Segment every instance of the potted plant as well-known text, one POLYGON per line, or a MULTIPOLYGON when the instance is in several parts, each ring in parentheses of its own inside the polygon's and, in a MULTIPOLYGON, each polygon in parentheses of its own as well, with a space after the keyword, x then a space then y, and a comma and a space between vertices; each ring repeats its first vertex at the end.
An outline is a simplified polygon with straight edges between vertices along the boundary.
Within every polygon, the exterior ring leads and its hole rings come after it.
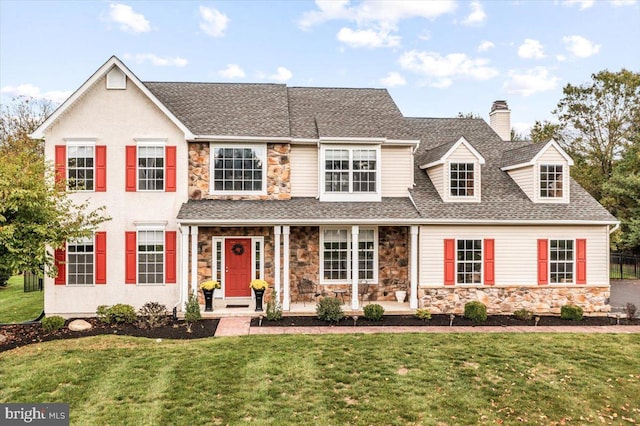
POLYGON ((205 298, 205 312, 209 312, 213 311, 213 294, 215 289, 221 288, 220 283, 214 280, 209 280, 201 283, 200 286, 205 298))
POLYGON ((403 303, 407 295, 407 285, 406 281, 402 280, 398 280, 396 283, 396 288, 395 295, 398 303, 403 303))
POLYGON ((264 280, 260 279, 255 279, 250 282, 250 286, 253 290, 255 294, 256 300, 256 306, 255 311, 259 311, 259 312, 263 311, 262 305, 264 293, 267 287, 268 287, 268 283, 264 280))

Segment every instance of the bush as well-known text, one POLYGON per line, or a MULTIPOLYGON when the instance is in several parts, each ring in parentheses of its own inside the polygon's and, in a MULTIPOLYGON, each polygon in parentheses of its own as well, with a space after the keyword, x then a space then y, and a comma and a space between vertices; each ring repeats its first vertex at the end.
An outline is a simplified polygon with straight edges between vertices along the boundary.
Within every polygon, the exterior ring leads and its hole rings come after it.
POLYGON ((379 321, 383 318, 384 309, 381 305, 377 304, 370 304, 364 307, 364 314, 365 318, 366 318, 373 321, 379 321))
POLYGON ((561 318, 567 320, 580 321, 583 317, 583 309, 578 306, 570 304, 561 306, 561 318))
POLYGON ((167 324, 168 320, 168 314, 166 306, 157 302, 147 302, 139 309, 138 313, 139 319, 138 323, 141 328, 148 328, 153 329, 167 324))
POLYGON ((49 332, 62 329, 65 323, 65 319, 60 316, 50 316, 52 317, 47 317, 42 320, 41 324, 44 331, 49 332))
POLYGON ((431 319, 432 318, 431 314, 429 310, 425 308, 421 308, 416 310, 415 316, 420 319, 424 321, 427 321, 431 319))
POLYGON ((626 314, 628 319, 632 319, 635 317, 636 313, 636 306, 632 303, 627 303, 625 307, 626 314))
POLYGON ((316 313, 318 318, 325 321, 330 322, 337 322, 344 317, 344 313, 342 310, 341 303, 339 299, 332 297, 325 297, 320 299, 316 307, 316 313))
POLYGON ((279 303, 278 294, 275 290, 271 295, 269 300, 266 306, 266 316, 267 320, 272 321, 277 321, 283 318, 283 312, 281 304, 279 303))
POLYGON ((193 291, 190 295, 188 300, 185 305, 185 320, 187 324, 187 332, 191 333, 191 328, 194 323, 198 322, 201 318, 200 307, 197 295, 193 291))
POLYGON ((522 309, 514 311, 513 315, 516 319, 521 320, 531 320, 533 317, 533 312, 529 310, 525 309, 522 309))
POLYGON ((12 272, 9 268, 2 265, 0 265, 0 287, 5 287, 8 285, 8 281, 11 277, 12 276, 12 272))
POLYGON ((471 320, 475 323, 478 323, 486 321, 487 315, 486 305, 478 301, 473 301, 465 304, 464 311, 464 317, 471 320))
POLYGON ((124 304, 117 304, 110 307, 103 305, 97 307, 96 313, 100 321, 110 324, 131 324, 135 322, 137 317, 135 310, 132 305, 124 304))

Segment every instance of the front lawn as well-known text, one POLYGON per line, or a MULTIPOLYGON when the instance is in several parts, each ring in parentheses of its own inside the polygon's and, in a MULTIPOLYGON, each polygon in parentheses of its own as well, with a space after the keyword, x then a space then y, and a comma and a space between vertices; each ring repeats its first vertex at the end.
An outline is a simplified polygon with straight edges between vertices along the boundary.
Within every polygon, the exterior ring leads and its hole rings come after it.
POLYGON ((72 424, 190 425, 195 424, 358 424, 367 425, 444 424, 627 424, 640 423, 640 335, 538 334, 467 334, 292 335, 205 339, 185 342, 114 336, 100 336, 36 344, 0 354, 0 402, 70 402, 72 424))
POLYGON ((43 310, 44 302, 44 293, 40 291, 25 293, 23 285, 23 276, 12 276, 8 282, 8 286, 4 288, 0 287, 0 323, 14 323, 32 320, 38 317, 43 310))

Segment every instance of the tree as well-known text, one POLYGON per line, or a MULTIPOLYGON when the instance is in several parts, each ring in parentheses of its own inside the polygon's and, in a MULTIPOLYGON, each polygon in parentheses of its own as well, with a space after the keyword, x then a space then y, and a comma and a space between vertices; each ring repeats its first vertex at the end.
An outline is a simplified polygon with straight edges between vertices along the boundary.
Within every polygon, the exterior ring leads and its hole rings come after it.
POLYGON ((482 117, 478 114, 471 112, 466 113, 458 112, 457 118, 466 119, 481 119, 482 117))
POLYGON ((20 151, 25 150, 30 151, 36 154, 43 155, 43 145, 41 140, 30 139, 29 136, 55 109, 55 105, 49 100, 31 98, 22 96, 13 99, 9 105, 0 105, 0 145, 3 149, 16 150, 20 151))
POLYGON ((510 132, 510 140, 514 142, 521 142, 526 140, 523 134, 519 133, 513 128, 512 128, 510 132))
POLYGON ((42 142, 35 143, 27 137, 46 116, 38 115, 39 109, 31 109, 32 101, 25 98, 18 100, 18 107, 21 117, 11 117, 14 109, 2 107, 0 118, 2 125, 2 140, 0 144, 0 225, 0 275, 22 270, 39 271, 43 266, 47 266, 51 276, 56 274, 53 255, 46 247, 59 248, 68 240, 91 236, 97 225, 109 219, 103 215, 103 207, 90 211, 87 202, 77 205, 70 200, 65 182, 55 182, 55 175, 52 164, 45 164, 41 147, 42 142))
POLYGON ((562 134, 563 130, 563 126, 558 123, 552 123, 546 120, 542 121, 536 121, 530 131, 530 138, 532 142, 537 143, 549 141, 551 138, 562 145, 564 141, 564 138, 562 134))

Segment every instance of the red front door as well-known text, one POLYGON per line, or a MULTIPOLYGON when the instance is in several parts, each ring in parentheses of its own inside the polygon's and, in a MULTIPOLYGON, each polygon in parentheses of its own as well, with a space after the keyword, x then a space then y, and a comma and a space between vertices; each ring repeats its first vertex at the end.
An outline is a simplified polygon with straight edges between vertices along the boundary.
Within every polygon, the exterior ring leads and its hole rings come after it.
POLYGON ((251 279, 251 239, 234 238, 225 240, 225 297, 251 297, 251 290, 249 286, 251 279))

